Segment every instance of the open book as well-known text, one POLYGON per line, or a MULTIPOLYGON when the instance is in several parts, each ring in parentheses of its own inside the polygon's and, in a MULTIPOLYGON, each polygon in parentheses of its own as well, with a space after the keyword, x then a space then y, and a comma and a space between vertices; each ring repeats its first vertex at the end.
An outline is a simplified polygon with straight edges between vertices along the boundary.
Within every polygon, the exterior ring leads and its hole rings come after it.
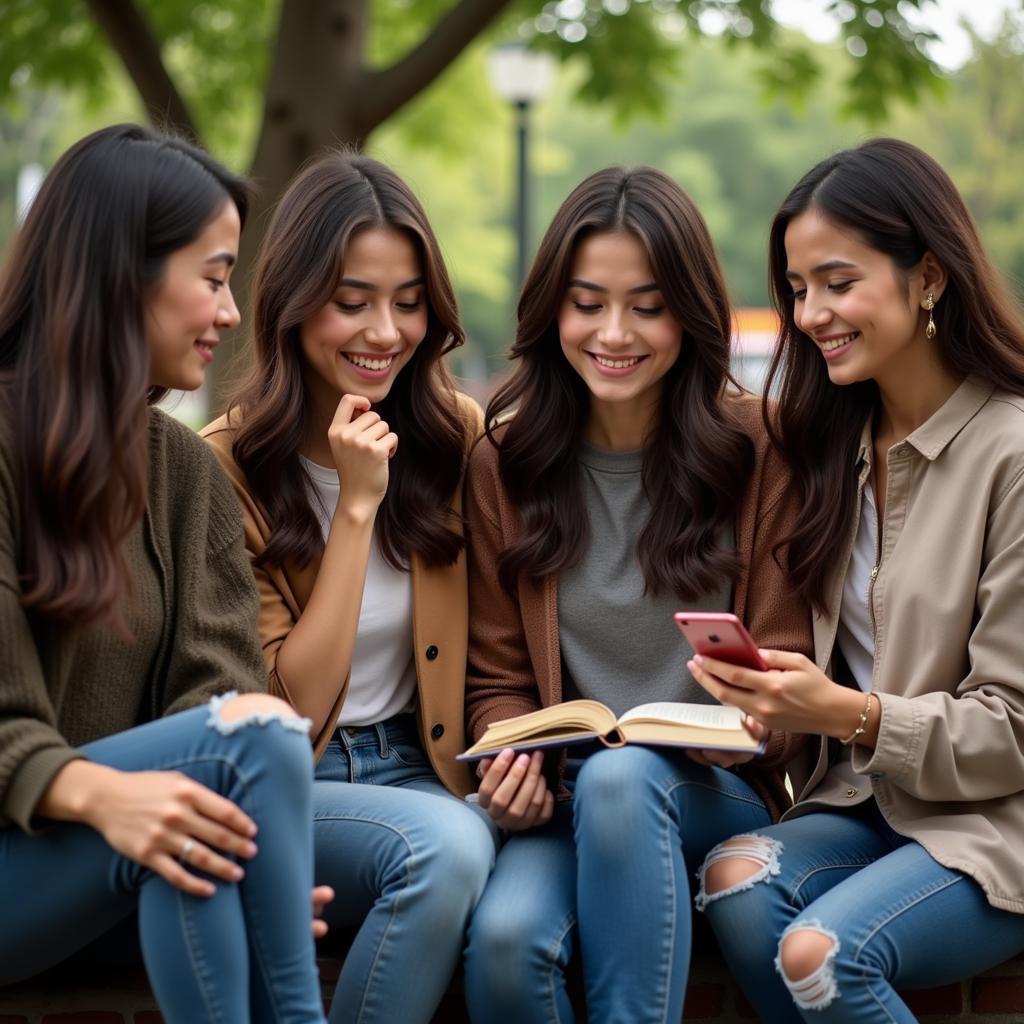
POLYGON ((517 717, 491 723, 477 743, 458 756, 459 760, 471 761, 493 756, 507 747, 520 751, 562 746, 598 740, 610 747, 632 744, 688 747, 761 753, 765 742, 755 740, 743 726, 743 711, 732 706, 663 702, 643 704, 626 712, 618 718, 603 703, 585 699, 565 702, 517 717))

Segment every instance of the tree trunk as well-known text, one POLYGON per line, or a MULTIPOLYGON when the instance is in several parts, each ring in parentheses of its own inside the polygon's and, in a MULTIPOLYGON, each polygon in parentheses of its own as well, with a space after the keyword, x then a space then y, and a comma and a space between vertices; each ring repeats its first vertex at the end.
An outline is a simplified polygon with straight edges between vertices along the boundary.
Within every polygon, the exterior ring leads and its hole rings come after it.
POLYGON ((269 212, 299 167, 325 149, 342 143, 362 147, 372 130, 430 85, 509 4, 509 0, 459 0, 408 54, 384 70, 368 71, 364 59, 370 0, 283 0, 266 91, 262 121, 250 172, 260 190, 242 240, 239 264, 232 281, 236 300, 243 313, 243 327, 223 339, 209 376, 209 415, 218 415, 249 364, 245 343, 251 275, 269 212))
POLYGON ((273 207, 297 169, 328 147, 344 144, 361 145, 366 131, 359 117, 368 0, 289 0, 283 3, 265 96, 262 122, 250 173, 258 189, 242 239, 239 262, 232 284, 236 301, 244 316, 241 328, 224 336, 208 375, 209 418, 219 415, 249 364, 246 340, 250 319, 249 291, 259 245, 273 207))
POLYGON ((183 133, 194 140, 198 140, 196 125, 186 103, 163 63, 160 43, 143 11, 131 0, 87 0, 90 12, 123 64, 147 110, 147 116, 154 125, 183 133))

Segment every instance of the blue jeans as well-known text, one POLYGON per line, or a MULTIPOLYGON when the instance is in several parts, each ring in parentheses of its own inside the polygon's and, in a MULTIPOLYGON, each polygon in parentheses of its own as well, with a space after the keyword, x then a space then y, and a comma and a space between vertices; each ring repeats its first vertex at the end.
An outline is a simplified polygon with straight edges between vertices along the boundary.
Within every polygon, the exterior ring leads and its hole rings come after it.
POLYGON ((732 972, 764 1020, 781 1023, 807 1021, 831 1024, 860 1022, 912 1024, 916 1019, 895 989, 932 987, 975 974, 1024 950, 1024 916, 991 907, 977 882, 936 862, 921 845, 898 835, 885 823, 873 802, 851 813, 815 812, 756 832, 771 841, 770 870, 758 872, 756 880, 708 897, 705 908, 732 972), (835 943, 821 967, 790 992, 777 965, 780 940, 788 930, 806 927, 821 933, 835 943))
POLYGON ((557 804, 554 818, 543 827, 512 835, 499 855, 493 876, 472 919, 465 963, 467 1004, 474 1023, 567 1024, 574 1019, 564 979, 578 932, 590 1022, 676 1023, 681 1019, 691 948, 690 874, 714 844, 736 832, 769 824, 770 817, 758 795, 736 773, 696 765, 680 751, 633 746, 599 750, 583 760, 569 760, 566 776, 574 801, 557 804))
POLYGON ((338 729, 317 767, 313 801, 316 882, 333 886, 337 896, 325 913, 331 928, 357 930, 339 977, 329 1017, 331 1023, 383 1024, 429 1022, 446 989, 462 952, 466 923, 481 894, 494 862, 496 837, 480 811, 452 797, 437 778, 421 746, 413 715, 400 715, 374 726, 338 729))
POLYGON ((29 977, 57 963, 110 930, 137 910, 144 961, 155 996, 167 1024, 262 1022, 316 1023, 324 1021, 311 932, 312 840, 310 827, 312 762, 306 730, 283 727, 280 719, 223 723, 211 708, 197 708, 88 744, 81 749, 91 761, 125 771, 179 771, 235 803, 258 823, 257 856, 245 864, 246 875, 238 885, 216 880, 216 894, 208 898, 190 897, 141 865, 115 852, 96 830, 81 824, 56 823, 34 836, 9 827, 0 830, 0 985, 29 977))

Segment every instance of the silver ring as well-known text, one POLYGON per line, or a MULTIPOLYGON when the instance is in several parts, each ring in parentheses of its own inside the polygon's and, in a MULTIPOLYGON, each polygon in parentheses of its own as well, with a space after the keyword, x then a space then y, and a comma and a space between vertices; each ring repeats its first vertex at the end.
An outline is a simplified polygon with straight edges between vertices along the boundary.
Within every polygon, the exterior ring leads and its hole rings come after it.
POLYGON ((194 841, 191 837, 184 839, 178 858, 179 862, 183 864, 187 863, 190 854, 195 845, 194 841))

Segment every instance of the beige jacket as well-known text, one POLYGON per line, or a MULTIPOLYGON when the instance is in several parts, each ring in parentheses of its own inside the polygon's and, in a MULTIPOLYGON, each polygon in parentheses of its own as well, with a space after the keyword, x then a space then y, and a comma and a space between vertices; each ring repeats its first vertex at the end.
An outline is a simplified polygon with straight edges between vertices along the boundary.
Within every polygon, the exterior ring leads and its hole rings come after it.
MULTIPOLYGON (((937 861, 977 879, 993 906, 1024 914, 1024 398, 1000 392, 976 378, 968 378, 929 420, 888 452, 886 498, 875 577, 869 593, 875 648, 872 685, 883 710, 877 747, 853 747, 852 761, 829 768, 836 744, 817 742, 817 761, 798 798, 833 804, 856 802, 873 794, 885 818, 896 831, 921 843, 937 861)), ((858 526, 855 516, 827 582, 828 611, 814 620, 816 660, 825 671, 831 670, 844 579, 858 526)), ((866 427, 860 451, 858 503, 872 466, 871 431, 866 427)))
MULTIPOLYGON (((452 566, 428 567, 415 552, 412 557, 413 613, 413 638, 418 688, 417 714, 422 744, 437 775, 448 789, 461 797, 476 788, 471 768, 454 759, 465 748, 464 697, 467 632, 467 590, 465 552, 452 566)), ((254 569, 260 597, 259 636, 270 676, 270 691, 293 704, 287 685, 277 670, 277 653, 301 614, 311 594, 320 565, 319 554, 307 565, 264 566, 254 569)), ((239 423, 224 416, 209 425, 200 432, 213 449, 233 485, 242 505, 246 548, 252 560, 265 549, 272 531, 230 449, 239 423)), ((466 450, 482 430, 482 411, 468 396, 456 396, 465 424, 466 450)), ((317 757, 321 756, 335 730, 350 680, 345 678, 325 727, 313 739, 317 757)), ((451 500, 451 507, 460 519, 463 511, 461 482, 451 500)))

